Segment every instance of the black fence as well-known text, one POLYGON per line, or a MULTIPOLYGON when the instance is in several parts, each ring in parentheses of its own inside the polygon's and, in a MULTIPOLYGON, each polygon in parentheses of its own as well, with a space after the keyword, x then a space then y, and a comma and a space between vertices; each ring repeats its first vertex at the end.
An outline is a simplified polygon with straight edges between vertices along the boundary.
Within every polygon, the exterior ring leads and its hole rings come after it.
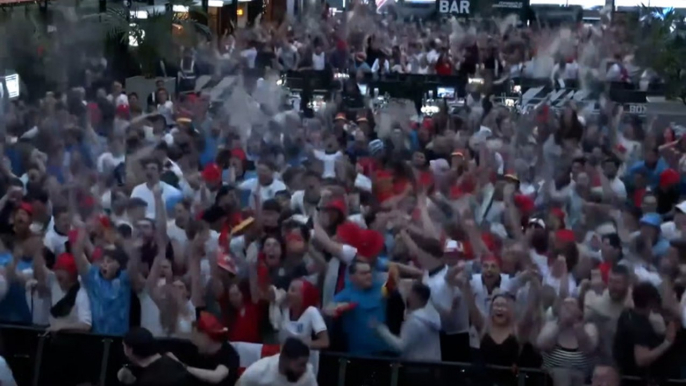
MULTIPOLYGON (((3 325, 0 329, 4 357, 12 369, 18 386, 70 386, 87 384, 101 386, 119 384, 115 374, 127 362, 123 352, 121 338, 90 334, 62 333, 52 334, 35 328, 3 325)), ((464 363, 430 362, 407 362, 392 358, 373 358, 353 357, 338 353, 320 352, 318 383, 323 386, 421 386, 425 385, 496 386, 553 386, 550 378, 540 369, 517 369, 464 363)), ((193 345, 188 341, 176 339, 161 339, 160 344, 163 351, 172 352, 182 361, 192 366, 202 363, 193 345)), ((646 381, 636 378, 624 378, 623 385, 647 385, 646 381)), ((659 383, 663 385, 676 386, 686 385, 686 381, 674 380, 659 383)))

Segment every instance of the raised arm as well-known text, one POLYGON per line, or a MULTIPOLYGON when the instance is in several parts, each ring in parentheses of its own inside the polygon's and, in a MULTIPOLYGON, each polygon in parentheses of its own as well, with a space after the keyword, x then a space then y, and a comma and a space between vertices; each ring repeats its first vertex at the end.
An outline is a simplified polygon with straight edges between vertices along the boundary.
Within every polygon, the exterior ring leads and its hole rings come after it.
POLYGON ((50 293, 49 285, 48 281, 48 277, 50 273, 46 265, 44 253, 43 248, 39 248, 33 255, 33 267, 34 277, 37 282, 37 289, 40 296, 43 297, 48 296, 50 293))
POLYGON ((404 229, 400 231, 400 236, 411 255, 416 257, 419 261, 421 267, 430 266, 433 259, 433 257, 421 249, 409 235, 404 229))
POLYGON ((189 270, 191 285, 191 301, 196 308, 201 308, 205 306, 205 303, 203 287, 201 275, 201 269, 200 262, 202 255, 200 249, 196 246, 197 242, 193 239, 191 250, 189 270))
POLYGON ((337 242, 330 237, 318 222, 317 216, 316 214, 313 222, 314 226, 313 240, 317 242, 322 249, 348 265, 355 257, 357 251, 352 247, 337 242))
POLYGON ((79 227, 81 228, 77 228, 78 234, 76 242, 73 249, 73 254, 77 267, 79 274, 82 278, 86 278, 91 267, 91 264, 88 260, 84 252, 84 248, 88 234, 88 233, 84 227, 79 227))
POLYGON ((166 244, 160 244, 160 242, 164 243, 166 240, 165 236, 160 238, 158 234, 157 240, 158 244, 158 248, 156 256, 154 258, 152 266, 147 278, 145 280, 145 288, 148 292, 151 297, 156 303, 160 300, 158 290, 158 284, 162 269, 162 263, 166 256, 166 248, 161 247, 166 244))

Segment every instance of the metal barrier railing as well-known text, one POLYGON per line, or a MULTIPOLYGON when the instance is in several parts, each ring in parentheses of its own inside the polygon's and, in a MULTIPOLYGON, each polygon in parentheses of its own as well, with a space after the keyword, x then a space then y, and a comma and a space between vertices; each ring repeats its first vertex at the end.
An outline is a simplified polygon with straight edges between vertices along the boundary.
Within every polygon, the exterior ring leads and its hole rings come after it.
MULTIPOLYGON (((74 385, 86 383, 99 386, 117 385, 116 373, 126 362, 121 343, 121 337, 108 336, 80 333, 49 333, 34 327, 10 325, 0 325, 0 333, 3 345, 1 352, 12 369, 18 385, 47 386, 56 385, 55 379, 60 379, 59 385, 74 385)), ((484 386, 547 386, 553 385, 544 370, 531 368, 519 368, 452 362, 419 362, 403 361, 397 358, 352 356, 342 353, 320 352, 318 379, 320 385, 343 386, 413 386, 442 384, 484 386)), ((189 341, 177 339, 160 339, 161 350, 172 352, 180 359, 190 365, 202 363, 202 359, 189 341)), ((637 385, 647 385, 646 381, 636 377, 623 377, 623 381, 637 385)), ((671 380, 659 383, 671 386, 686 385, 686 380, 671 380)))

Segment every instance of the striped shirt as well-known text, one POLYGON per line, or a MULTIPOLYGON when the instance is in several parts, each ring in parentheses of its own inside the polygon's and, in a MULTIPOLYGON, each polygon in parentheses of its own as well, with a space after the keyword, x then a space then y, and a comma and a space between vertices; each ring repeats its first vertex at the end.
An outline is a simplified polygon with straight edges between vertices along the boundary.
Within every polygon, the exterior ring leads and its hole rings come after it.
POLYGON ((564 368, 579 371, 588 374, 593 365, 592 360, 578 349, 567 349, 557 345, 551 352, 542 352, 543 364, 543 369, 564 368))

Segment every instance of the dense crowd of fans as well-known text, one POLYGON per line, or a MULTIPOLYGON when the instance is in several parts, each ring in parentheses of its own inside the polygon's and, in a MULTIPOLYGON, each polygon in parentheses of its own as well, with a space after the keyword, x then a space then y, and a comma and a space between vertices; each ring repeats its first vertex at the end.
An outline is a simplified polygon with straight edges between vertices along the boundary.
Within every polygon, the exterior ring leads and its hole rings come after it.
MULTIPOLYGON (((317 383, 308 359, 319 349, 365 356, 391 356, 413 361, 450 361, 545 369, 556 386, 578 385, 592 378, 594 385, 618 385, 620 374, 661 380, 681 377, 683 352, 685 254, 684 148, 680 127, 661 128, 625 115, 621 107, 608 102, 597 117, 585 117, 571 104, 558 114, 545 106, 523 117, 488 101, 488 87, 471 90, 477 101, 456 114, 446 112, 410 120, 389 110, 351 109, 345 103, 351 97, 363 100, 353 76, 323 109, 307 113, 273 111, 260 99, 266 82, 241 79, 237 86, 270 117, 265 124, 237 125, 244 106, 231 104, 211 109, 209 92, 172 95, 161 80, 153 95, 126 94, 120 82, 98 89, 108 71, 85 71, 86 84, 63 93, 48 93, 36 107, 13 101, 5 113, 4 162, 0 163, 1 321, 46 327, 51 333, 76 332, 124 336, 124 349, 133 366, 119 371, 120 381, 144 385, 206 383, 232 385, 238 380, 239 356, 228 342, 283 344, 281 355, 260 360, 244 373, 239 385, 312 385, 317 383), (206 359, 201 369, 154 350, 154 337, 190 339, 206 359)), ((481 74, 487 78, 518 71, 542 72, 553 80, 599 73, 576 58, 589 46, 625 49, 620 30, 591 28, 564 35, 556 51, 542 57, 556 31, 509 27, 490 33, 377 19, 358 10, 346 25, 332 17, 318 22, 315 31, 297 25, 261 26, 188 49, 179 67, 180 83, 243 69, 391 73, 481 74), (371 26, 375 32, 367 37, 358 31, 371 26)), ((445 380, 445 375, 414 366, 402 378, 412 385, 445 380)), ((628 81, 628 70, 619 60, 607 73, 628 81)), ((514 376, 506 372, 487 381, 500 385, 515 384, 514 376)), ((618 59, 631 52, 604 51, 618 59)))

